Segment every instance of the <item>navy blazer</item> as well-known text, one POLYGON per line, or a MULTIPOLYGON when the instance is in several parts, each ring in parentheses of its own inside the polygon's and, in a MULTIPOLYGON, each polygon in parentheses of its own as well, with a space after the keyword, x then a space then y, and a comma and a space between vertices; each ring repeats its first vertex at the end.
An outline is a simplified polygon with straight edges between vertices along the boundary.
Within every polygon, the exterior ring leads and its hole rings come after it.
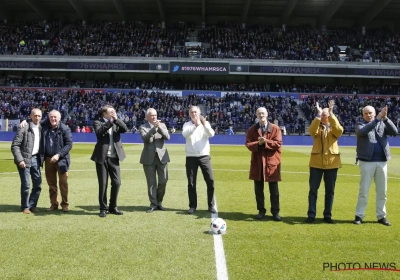
MULTIPOLYGON (((72 148, 73 143, 72 136, 70 128, 66 125, 60 122, 57 130, 55 136, 56 154, 60 154, 59 155, 58 165, 62 174, 69 170, 70 162, 70 155, 69 153, 72 148)), ((46 137, 49 132, 52 128, 49 120, 47 119, 41 122, 42 129, 41 142, 40 140, 41 146, 40 150, 41 156, 41 162, 44 162, 46 142, 46 137)))

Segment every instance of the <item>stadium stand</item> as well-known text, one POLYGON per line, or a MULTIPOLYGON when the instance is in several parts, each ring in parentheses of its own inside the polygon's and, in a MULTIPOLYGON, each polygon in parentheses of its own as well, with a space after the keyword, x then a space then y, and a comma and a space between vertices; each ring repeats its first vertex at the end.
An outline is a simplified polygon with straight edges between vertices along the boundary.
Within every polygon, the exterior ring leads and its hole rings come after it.
POLYGON ((308 25, 290 26, 283 29, 265 25, 254 25, 244 28, 237 22, 225 22, 203 28, 195 28, 194 24, 181 23, 167 25, 163 28, 161 22, 145 23, 139 21, 133 22, 117 22, 103 21, 87 22, 77 21, 73 23, 48 23, 44 24, 40 22, 16 23, 0 23, 0 38, 4 38, 0 48, 0 54, 33 55, 113 56, 146 57, 190 57, 194 55, 189 51, 194 47, 185 47, 185 42, 189 41, 189 31, 197 31, 197 40, 202 44, 196 48, 195 56, 203 58, 258 59, 281 60, 339 61, 362 62, 380 62, 397 63, 400 50, 398 43, 400 39, 398 34, 387 28, 374 29, 363 35, 361 28, 343 28, 329 29, 324 32, 308 25), (59 25, 63 27, 62 31, 59 30, 59 25))
POLYGON ((66 1, 46 3, 41 8, 37 7, 27 21, 19 22, 8 15, 18 15, 18 5, 26 10, 31 9, 24 0, 16 0, 3 6, 10 14, 0 12, 0 67, 3 71, 0 77, 2 118, 25 118, 31 106, 40 106, 45 111, 54 106, 61 110, 65 121, 74 126, 90 126, 96 117, 98 108, 105 103, 113 104, 132 130, 142 123, 144 110, 153 105, 167 125, 178 130, 186 119, 188 106, 195 104, 202 106, 214 127, 221 131, 231 126, 237 131, 243 132, 256 121, 254 113, 257 106, 266 106, 270 111, 270 119, 290 133, 304 133, 315 112, 312 108, 316 101, 326 104, 326 96, 336 99, 339 118, 347 131, 351 131, 360 114, 359 107, 368 103, 379 108, 384 104, 389 103, 391 117, 398 120, 398 99, 387 97, 400 95, 398 61, 400 40, 398 30, 396 8, 395 4, 371 6, 366 10, 351 12, 359 15, 354 23, 344 4, 335 4, 336 11, 324 19, 331 6, 309 4, 320 14, 316 21, 303 19, 314 18, 309 9, 297 4, 293 16, 282 6, 280 20, 258 20, 257 14, 262 10, 264 17, 273 16, 274 1, 265 1, 262 7, 248 0, 248 8, 234 0, 230 4, 230 9, 243 13, 242 22, 231 16, 213 16, 225 3, 214 1, 202 7, 202 21, 196 16, 179 16, 181 6, 193 4, 186 1, 165 3, 170 17, 166 18, 159 0, 157 4, 160 12, 149 11, 149 16, 132 10, 131 2, 139 10, 145 8, 141 3, 129 0, 117 7, 118 13, 110 10, 105 18, 95 16, 96 12, 104 13, 92 2, 85 10, 74 8, 78 16, 56 18, 60 14, 67 15, 66 1), (173 60, 196 66, 208 61, 229 65, 225 75, 212 77, 214 73, 201 73, 190 77, 172 75, 173 60), (133 63, 124 71, 111 71, 114 63, 124 64, 126 60, 133 63), (81 68, 81 62, 89 60, 101 68, 81 68), (154 64, 135 68, 145 58, 157 60, 154 64), (125 5, 135 17, 124 17, 120 11, 125 5), (33 59, 41 61, 36 65, 29 65, 33 59), (168 91, 181 91, 180 95, 169 94, 168 91), (19 62, 20 56, 32 60, 19 62), (49 16, 52 10, 57 16, 49 16), (367 98, 361 95, 377 96, 367 98))

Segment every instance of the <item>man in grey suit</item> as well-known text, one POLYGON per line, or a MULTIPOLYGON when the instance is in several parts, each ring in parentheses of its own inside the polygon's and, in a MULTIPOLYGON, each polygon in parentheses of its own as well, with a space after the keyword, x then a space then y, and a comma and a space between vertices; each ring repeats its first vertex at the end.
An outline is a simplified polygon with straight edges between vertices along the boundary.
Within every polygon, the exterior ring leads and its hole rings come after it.
POLYGON ((143 140, 144 144, 143 150, 141 155, 140 162, 143 166, 148 186, 148 194, 150 202, 150 208, 145 212, 150 213, 157 209, 165 211, 165 208, 162 206, 163 198, 165 194, 166 186, 168 179, 168 170, 167 163, 170 161, 168 152, 164 145, 164 141, 171 139, 165 124, 160 122, 157 118, 157 113, 155 109, 149 108, 146 112, 146 118, 148 122, 140 127, 140 134, 143 140), (157 184, 156 172, 158 177, 158 182, 157 184))

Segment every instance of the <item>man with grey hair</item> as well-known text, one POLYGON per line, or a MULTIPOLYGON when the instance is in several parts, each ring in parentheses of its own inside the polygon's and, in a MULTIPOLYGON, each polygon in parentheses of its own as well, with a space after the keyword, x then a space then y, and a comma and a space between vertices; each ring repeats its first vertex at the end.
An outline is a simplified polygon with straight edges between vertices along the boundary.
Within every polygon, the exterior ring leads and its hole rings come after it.
POLYGON ((360 182, 355 219, 353 223, 357 225, 361 224, 362 220, 365 216, 365 210, 367 206, 369 189, 373 178, 375 183, 376 191, 376 215, 379 223, 389 227, 392 224, 386 219, 387 181, 387 161, 391 159, 389 144, 387 136, 396 136, 398 131, 393 122, 387 117, 388 111, 388 106, 384 107, 376 117, 375 109, 371 106, 367 106, 362 109, 364 121, 356 123, 355 127, 355 131, 357 139, 357 157, 359 160, 360 178, 360 182))
POLYGON ((256 110, 256 115, 259 122, 249 128, 246 134, 246 140, 245 145, 251 153, 249 179, 253 180, 254 184, 254 190, 258 212, 257 219, 263 219, 266 214, 264 188, 265 182, 268 182, 269 189, 272 219, 279 222, 281 218, 279 214, 280 210, 279 191, 278 182, 281 181, 281 164, 282 142, 282 135, 278 126, 268 121, 268 112, 265 107, 261 107, 256 110))
POLYGON ((197 199, 196 184, 198 167, 200 167, 207 186, 207 195, 208 211, 212 213, 216 213, 214 197, 214 176, 211 163, 209 138, 213 137, 215 133, 210 124, 201 114, 200 108, 196 106, 192 106, 189 111, 189 113, 191 120, 184 124, 182 130, 182 134, 186 140, 186 144, 185 148, 186 152, 186 171, 188 183, 188 187, 189 207, 188 214, 193 214, 197 207, 197 199))
MULTIPOLYGON (((41 164, 45 163, 45 172, 46 178, 49 188, 50 201, 51 205, 48 211, 50 212, 58 209, 59 204, 58 199, 57 175, 62 200, 61 205, 63 212, 69 212, 68 191, 68 172, 70 164, 70 155, 69 153, 73 144, 71 131, 69 127, 61 122, 61 115, 59 111, 55 110, 51 110, 48 114, 48 118, 39 122, 42 128, 40 147, 41 164)), ((21 122, 20 126, 21 128, 26 127, 27 123, 25 120, 21 122)))
POLYGON ((71 131, 69 127, 61 122, 61 116, 60 112, 56 110, 51 110, 48 115, 48 120, 42 123, 42 156, 45 163, 45 173, 47 182, 49 186, 49 192, 51 205, 48 211, 52 211, 57 210, 59 205, 58 198, 57 175, 61 196, 61 206, 63 212, 69 212, 68 191, 68 172, 70 164, 70 155, 69 153, 73 144, 71 131))
POLYGON ((148 122, 140 126, 140 134, 144 144, 140 160, 140 162, 143 166, 147 182, 148 190, 148 194, 150 202, 150 207, 146 212, 151 214, 155 209, 166 211, 162 204, 165 193, 167 181, 168 181, 168 167, 167 165, 170 160, 168 152, 163 143, 171 138, 170 137, 166 125, 157 119, 157 113, 155 109, 149 108, 146 112, 146 118, 148 122), (158 178, 158 184, 157 181, 157 176, 158 178))

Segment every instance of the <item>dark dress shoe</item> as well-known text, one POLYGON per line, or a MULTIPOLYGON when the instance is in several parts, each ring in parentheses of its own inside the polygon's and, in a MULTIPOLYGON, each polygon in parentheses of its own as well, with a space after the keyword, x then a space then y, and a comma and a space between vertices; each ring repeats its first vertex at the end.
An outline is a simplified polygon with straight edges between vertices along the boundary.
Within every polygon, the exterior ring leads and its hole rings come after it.
POLYGON ((106 215, 106 210, 100 210, 99 218, 100 217, 106 217, 107 213, 106 215))
POLYGON ((193 214, 195 212, 195 208, 191 208, 188 210, 188 214, 193 214))
POLYGON ((329 224, 334 224, 334 220, 333 222, 332 218, 328 217, 326 217, 325 216, 324 221, 329 224))
POLYGON ((279 214, 273 214, 272 218, 273 218, 274 221, 282 221, 282 220, 279 214))
POLYGON ((162 211, 166 211, 166 207, 165 209, 164 207, 160 205, 156 207, 158 208, 157 209, 162 211))
POLYGON ((110 208, 109 212, 110 214, 121 215, 123 215, 123 212, 121 211, 116 207, 115 208, 111 210, 110 208))
POLYGON ((378 223, 382 224, 386 226, 391 226, 391 224, 385 217, 380 219, 379 218, 378 223))
POLYGON ((262 211, 259 211, 258 215, 256 217, 257 219, 261 219, 265 217, 266 212, 262 211))
POLYGON ((208 211, 214 214, 217 213, 216 209, 214 207, 210 207, 209 206, 208 211))
POLYGON ((355 217, 355 221, 354 219, 353 224, 360 225, 362 224, 362 219, 360 217, 356 216, 355 217))
POLYGON ((308 217, 305 222, 307 223, 311 223, 309 224, 314 223, 315 219, 316 218, 311 217, 308 217))
POLYGON ((147 213, 151 213, 155 211, 155 208, 150 208, 145 212, 147 213))

